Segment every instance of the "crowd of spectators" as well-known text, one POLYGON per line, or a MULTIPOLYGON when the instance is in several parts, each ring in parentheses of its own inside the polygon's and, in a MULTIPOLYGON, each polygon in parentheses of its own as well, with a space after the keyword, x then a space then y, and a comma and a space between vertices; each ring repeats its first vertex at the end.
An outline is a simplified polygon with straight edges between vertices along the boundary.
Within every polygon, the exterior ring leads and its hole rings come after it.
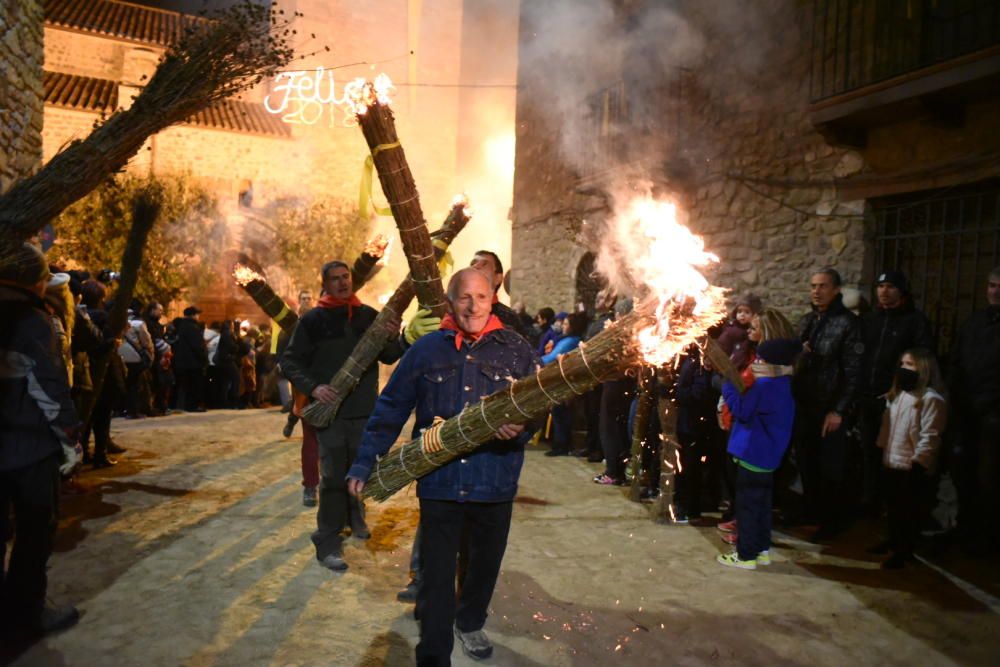
MULTIPOLYGON (((883 567, 900 568, 911 558, 921 532, 954 538, 968 554, 997 553, 1000 543, 996 511, 1000 478, 1000 267, 988 276, 987 304, 959 327, 949 350, 939 349, 930 321, 915 305, 905 274, 891 269, 877 276, 873 305, 854 295, 846 303, 839 272, 830 267, 806 277, 810 309, 786 315, 750 294, 736 299, 730 318, 711 333, 739 373, 744 389, 735 389, 693 345, 668 374, 659 373, 650 389, 677 413, 675 432, 663 433, 655 413, 644 439, 639 471, 643 500, 656 500, 659 490, 661 435, 678 443, 673 510, 677 522, 706 522, 702 515, 721 511, 717 524, 723 540, 740 548, 724 564, 748 568, 768 561, 771 507, 782 525, 804 527, 815 543, 837 542, 860 517, 886 518, 886 540, 871 546, 872 554, 890 554, 883 567), (949 505, 940 485, 953 485, 958 497, 957 508, 949 505), (764 531, 762 513, 739 507, 743 499, 756 510, 766 501, 768 522, 764 531), (739 546, 742 533, 749 547, 739 546)), ((630 480, 631 435, 637 400, 636 379, 611 380, 566 405, 557 406, 534 440, 551 442, 547 456, 574 455, 605 464, 594 483, 618 487, 630 480)), ((541 307, 534 317, 528 338, 546 364, 598 333, 630 307, 604 289, 591 308, 579 303, 571 314, 541 307)))

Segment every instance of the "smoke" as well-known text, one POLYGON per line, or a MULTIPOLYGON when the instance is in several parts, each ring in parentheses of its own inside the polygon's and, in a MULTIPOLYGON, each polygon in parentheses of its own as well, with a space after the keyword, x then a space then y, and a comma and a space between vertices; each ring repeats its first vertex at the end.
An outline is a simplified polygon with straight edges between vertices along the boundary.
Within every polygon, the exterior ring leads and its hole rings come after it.
POLYGON ((539 129, 557 136, 560 154, 567 165, 577 171, 585 170, 592 159, 595 136, 609 111, 622 113, 638 120, 656 113, 657 99, 650 88, 698 61, 704 50, 704 35, 678 13, 674 3, 662 3, 629 12, 609 0, 553 0, 545 3, 522 3, 522 30, 519 62, 521 93, 532 96, 531 110, 546 127, 539 129), (629 92, 627 109, 607 109, 616 99, 605 100, 601 93, 621 84, 629 92))

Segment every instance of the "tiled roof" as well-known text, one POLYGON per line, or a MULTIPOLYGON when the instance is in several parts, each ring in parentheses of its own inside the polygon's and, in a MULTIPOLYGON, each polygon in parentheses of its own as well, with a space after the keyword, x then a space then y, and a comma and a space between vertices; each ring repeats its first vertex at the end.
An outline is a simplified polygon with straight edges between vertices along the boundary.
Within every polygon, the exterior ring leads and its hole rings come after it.
POLYGON ((193 23, 204 19, 175 12, 113 0, 44 0, 45 22, 52 26, 167 47, 179 38, 185 28, 193 23))
POLYGON ((80 110, 97 112, 113 109, 117 106, 118 90, 118 85, 115 81, 46 71, 43 78, 44 94, 44 102, 51 105, 80 110))
MULTIPOLYGON (((44 104, 79 110, 96 112, 113 110, 118 104, 118 85, 116 81, 60 73, 44 72, 44 104)), ((291 137, 291 129, 276 116, 266 112, 262 105, 236 100, 225 100, 199 113, 187 120, 187 124, 205 128, 230 130, 239 132, 284 137, 291 137)))

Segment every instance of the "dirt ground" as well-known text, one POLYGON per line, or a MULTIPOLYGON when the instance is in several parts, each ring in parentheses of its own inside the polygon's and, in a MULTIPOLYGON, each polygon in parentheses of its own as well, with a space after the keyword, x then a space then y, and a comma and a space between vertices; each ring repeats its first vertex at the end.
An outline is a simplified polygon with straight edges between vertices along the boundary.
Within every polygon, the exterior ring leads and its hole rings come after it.
MULTIPOLYGON (((317 565, 309 539, 315 513, 301 506, 298 442, 279 436, 284 417, 273 410, 192 414, 114 424, 115 440, 130 449, 116 468, 83 474, 80 493, 65 497, 56 553, 51 562, 49 594, 52 601, 76 603, 85 614, 77 627, 23 650, 13 665, 95 665, 410 665, 418 631, 410 606, 396 602, 394 593, 406 583, 409 549, 418 515, 412 490, 369 510, 373 539, 348 542, 349 571, 339 577, 317 565)), ((503 570, 486 628, 496 645, 491 665, 1000 665, 1000 606, 995 598, 922 564, 887 573, 860 546, 818 547, 788 534, 776 534, 775 564, 754 572, 725 569, 713 561, 725 547, 713 527, 661 526, 648 520, 645 507, 627 501, 620 489, 591 484, 598 466, 569 458, 546 459, 536 450, 528 455, 503 570)), ((454 665, 475 664, 455 649, 454 665)))

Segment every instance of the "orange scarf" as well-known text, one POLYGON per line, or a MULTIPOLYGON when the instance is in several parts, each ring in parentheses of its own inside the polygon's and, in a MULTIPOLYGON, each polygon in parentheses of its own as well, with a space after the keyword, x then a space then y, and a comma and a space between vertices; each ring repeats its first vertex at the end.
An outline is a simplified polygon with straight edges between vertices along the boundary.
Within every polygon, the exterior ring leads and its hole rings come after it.
POLYGON ((447 314, 442 320, 440 327, 441 330, 451 330, 456 332, 455 342, 456 350, 460 350, 463 340, 467 337, 471 345, 483 336, 492 331, 503 329, 503 325, 497 316, 491 314, 486 324, 481 331, 476 334, 471 334, 461 330, 452 314, 447 314))
POLYGON ((347 306, 348 320, 351 321, 353 313, 353 308, 360 307, 363 305, 354 293, 347 299, 340 299, 328 294, 325 294, 319 298, 317 303, 318 307, 326 308, 330 309, 342 306, 347 306))

